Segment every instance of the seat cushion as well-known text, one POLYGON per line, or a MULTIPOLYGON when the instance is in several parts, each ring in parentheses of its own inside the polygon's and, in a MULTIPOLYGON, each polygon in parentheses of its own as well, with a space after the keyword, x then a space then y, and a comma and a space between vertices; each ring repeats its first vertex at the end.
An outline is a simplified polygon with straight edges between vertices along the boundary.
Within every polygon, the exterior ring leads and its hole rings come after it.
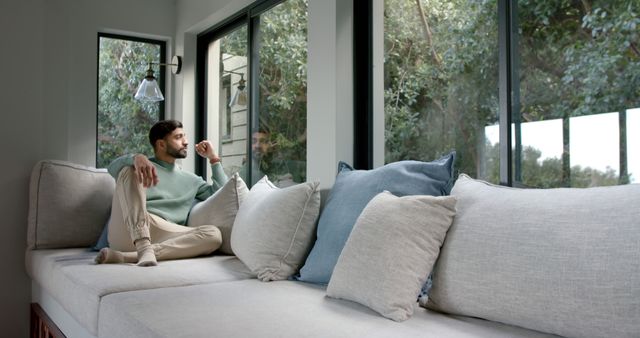
POLYGON ((640 193, 640 185, 635 184, 611 187, 540 189, 520 189, 498 186, 461 175, 450 194, 457 198, 457 214, 443 245, 439 259, 433 272, 433 287, 429 294, 428 307, 448 313, 478 317, 565 336, 586 337, 637 337, 640 332, 640 193))
POLYGON ((55 250, 43 250, 27 251, 26 259, 27 271, 32 278, 61 304, 64 309, 92 334, 97 335, 98 311, 101 298, 110 294, 134 290, 163 288, 182 285, 190 285, 243 279, 250 278, 251 272, 234 256, 215 256, 160 262, 156 268, 142 268, 132 264, 108 264, 96 265, 93 261, 96 254, 85 249, 57 249, 55 250))
POLYGON ((118 293, 104 296, 100 308, 99 337, 350 337, 458 337, 550 337, 541 333, 520 328, 473 318, 450 316, 419 308, 412 318, 402 323, 392 321, 363 306, 353 302, 325 297, 325 290, 323 286, 293 281, 277 281, 266 284, 254 279, 212 284, 118 293))

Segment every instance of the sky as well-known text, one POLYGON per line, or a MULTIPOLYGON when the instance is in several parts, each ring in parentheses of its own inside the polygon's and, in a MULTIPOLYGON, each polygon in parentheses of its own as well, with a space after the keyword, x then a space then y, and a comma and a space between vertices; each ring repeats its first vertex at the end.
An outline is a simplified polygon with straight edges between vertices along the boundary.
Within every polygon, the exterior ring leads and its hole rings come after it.
MULTIPOLYGON (((603 171, 608 167, 619 173, 619 148, 618 112, 599 114, 570 118, 570 156, 571 166, 579 165, 583 167, 589 167, 603 171)), ((541 151, 540 161, 546 158, 560 158, 562 154, 562 119, 522 123, 522 146, 531 146, 541 151)), ((632 183, 640 183, 640 108, 627 110, 627 152, 628 172, 634 175, 630 178, 632 183)), ((492 144, 498 143, 499 138, 498 125, 494 125, 485 127, 486 136, 492 144)))

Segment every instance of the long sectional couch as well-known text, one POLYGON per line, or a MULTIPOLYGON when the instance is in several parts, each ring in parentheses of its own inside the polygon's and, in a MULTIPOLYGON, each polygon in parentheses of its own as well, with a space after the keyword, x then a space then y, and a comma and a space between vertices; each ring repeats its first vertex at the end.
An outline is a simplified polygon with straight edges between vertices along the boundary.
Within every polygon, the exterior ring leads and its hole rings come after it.
MULTIPOLYGON (((97 265, 93 262, 96 252, 90 250, 100 235, 108 218, 114 183, 107 171, 61 161, 40 161, 33 170, 30 189, 30 205, 26 269, 32 280, 33 334, 73 337, 546 337, 553 336, 582 337, 640 337, 640 186, 636 184, 615 187, 535 190, 500 187, 461 175, 450 192, 456 201, 456 212, 432 271, 432 286, 427 296, 410 303, 409 319, 402 321, 388 319, 358 298, 327 296, 329 290, 339 288, 333 280, 327 284, 304 282, 304 274, 277 280, 261 278, 242 255, 215 254, 205 257, 161 262, 157 267, 143 268, 128 264, 97 265)), ((402 276, 401 268, 389 263, 389 273, 402 276)), ((379 272, 370 284, 382 283, 388 277, 379 272)), ((365 296, 372 292, 360 287, 352 292, 365 296)), ((340 272, 344 282, 349 282, 348 272, 340 272)), ((241 241, 233 237, 231 247, 241 241)), ((305 254, 316 249, 302 248, 305 254)))

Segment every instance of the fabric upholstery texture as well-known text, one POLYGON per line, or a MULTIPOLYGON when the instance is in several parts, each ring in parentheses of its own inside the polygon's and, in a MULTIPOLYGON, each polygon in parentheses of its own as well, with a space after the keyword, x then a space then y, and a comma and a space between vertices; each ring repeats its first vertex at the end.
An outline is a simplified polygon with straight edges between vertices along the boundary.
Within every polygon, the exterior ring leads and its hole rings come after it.
POLYGON ((303 183, 281 189, 272 184, 265 176, 252 187, 247 197, 238 211, 231 236, 231 246, 233 251, 261 281, 268 281, 286 279, 298 271, 311 247, 320 205, 320 194, 317 182, 303 183))
POLYGON ((235 256, 213 256, 160 262, 158 266, 151 268, 142 268, 132 264, 94 264, 93 260, 97 254, 86 249, 55 249, 51 250, 26 250, 26 268, 29 276, 59 302, 68 313, 92 334, 97 335, 99 306, 102 298, 107 295, 120 292, 219 282, 252 278, 251 272, 235 256))
POLYGON ((317 230, 317 239, 305 263, 300 272, 299 280, 308 282, 324 284, 328 283, 335 265, 356 220, 366 205, 375 195, 386 190, 397 196, 416 195, 427 195, 440 196, 449 194, 452 184, 453 167, 455 159, 455 151, 433 162, 403 161, 388 164, 382 167, 371 170, 355 170, 343 162, 339 164, 338 175, 319 220, 317 230))
POLYGON ((519 189, 496 186, 461 174, 450 195, 457 197, 457 214, 443 245, 441 253, 433 272, 433 284, 427 304, 429 308, 449 313, 478 317, 564 336, 587 337, 637 337, 640 330, 640 194, 640 185, 634 184, 613 187, 541 189, 519 189))
POLYGON ((95 244, 103 229, 105 222, 108 218, 115 182, 105 169, 98 169, 63 161, 45 160, 37 163, 32 170, 30 184, 27 244, 29 249, 37 249, 79 247, 89 247, 95 244))
POLYGON ((419 308, 411 319, 401 323, 388 320, 360 304, 326 297, 324 286, 292 281, 280 281, 266 284, 254 279, 212 284, 118 293, 105 296, 101 302, 99 331, 101 337, 323 337, 340 338, 369 337, 402 337, 475 338, 552 337, 546 334, 493 322, 473 318, 450 316, 419 308))
POLYGON ((339 258, 327 288, 327 296, 355 301, 368 307, 388 318, 398 321, 404 321, 412 316, 417 297, 438 256, 442 243, 455 215, 455 198, 448 196, 437 197, 424 195, 397 197, 385 191, 372 199, 358 218, 339 258))
POLYGON ((227 183, 206 200, 199 203, 194 206, 189 214, 188 223, 189 226, 209 225, 215 225, 222 233, 222 244, 218 251, 225 254, 233 254, 231 247, 231 234, 236 215, 240 206, 248 194, 249 190, 245 183, 236 172, 227 182, 227 183))
POLYGON ((95 244, 91 249, 94 251, 100 251, 102 248, 109 247, 108 236, 108 227, 110 220, 110 216, 105 223, 102 231, 100 235, 100 236, 95 244))

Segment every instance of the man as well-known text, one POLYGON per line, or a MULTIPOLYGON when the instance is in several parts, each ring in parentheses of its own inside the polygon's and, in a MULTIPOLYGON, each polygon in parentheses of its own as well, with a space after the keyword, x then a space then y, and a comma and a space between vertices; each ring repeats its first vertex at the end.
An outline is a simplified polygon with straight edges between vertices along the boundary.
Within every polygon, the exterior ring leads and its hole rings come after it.
POLYGON ((113 161, 108 168, 109 173, 116 179, 116 184, 109 227, 109 239, 110 247, 101 250, 95 260, 97 264, 108 263, 136 263, 140 266, 156 266, 158 260, 185 258, 208 254, 219 248, 222 242, 221 234, 218 228, 212 225, 205 225, 197 227, 184 227, 194 199, 205 200, 226 183, 227 177, 222 169, 221 163, 210 142, 205 140, 195 145, 195 149, 198 154, 208 159, 212 167, 212 175, 213 185, 208 185, 200 176, 181 170, 175 163, 176 159, 186 158, 188 142, 180 121, 166 120, 154 124, 149 133, 149 140, 153 148, 155 157, 149 158, 141 154, 125 155, 113 161))

